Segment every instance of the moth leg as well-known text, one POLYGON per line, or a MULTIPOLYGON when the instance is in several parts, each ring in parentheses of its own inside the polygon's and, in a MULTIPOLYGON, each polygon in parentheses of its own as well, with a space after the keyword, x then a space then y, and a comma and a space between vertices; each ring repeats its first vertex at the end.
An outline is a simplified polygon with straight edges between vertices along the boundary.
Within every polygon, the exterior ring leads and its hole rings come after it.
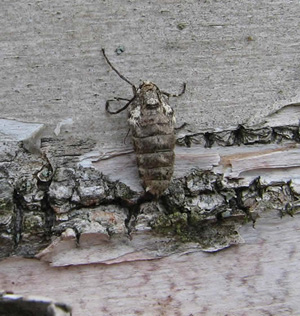
POLYGON ((118 97, 115 97, 114 100, 119 101, 130 101, 130 99, 118 97))
POLYGON ((123 142, 126 146, 126 140, 129 134, 130 130, 130 128, 129 128, 123 142))
POLYGON ((107 112, 111 114, 116 114, 121 112, 127 108, 130 104, 136 97, 135 95, 132 99, 118 98, 111 99, 106 101, 105 107, 107 112), (123 107, 118 110, 114 111, 112 111, 109 109, 110 105, 111 102, 115 102, 113 101, 128 101, 123 107))
POLYGON ((187 126, 189 124, 185 122, 183 124, 178 127, 173 128, 176 130, 179 130, 187 126))
POLYGON ((186 90, 186 83, 183 83, 183 87, 182 91, 178 94, 171 94, 167 92, 163 91, 161 91, 162 93, 168 97, 178 97, 184 94, 186 90))

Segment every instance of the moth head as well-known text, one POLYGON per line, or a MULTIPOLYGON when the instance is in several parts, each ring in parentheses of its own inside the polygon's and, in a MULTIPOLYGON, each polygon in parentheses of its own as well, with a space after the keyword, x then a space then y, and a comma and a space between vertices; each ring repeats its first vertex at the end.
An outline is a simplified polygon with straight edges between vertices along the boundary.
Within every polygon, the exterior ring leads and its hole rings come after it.
POLYGON ((161 103, 160 95, 160 91, 158 87, 153 83, 148 81, 144 81, 140 86, 139 88, 139 92, 142 99, 143 108, 149 109, 150 110, 159 108, 161 103))

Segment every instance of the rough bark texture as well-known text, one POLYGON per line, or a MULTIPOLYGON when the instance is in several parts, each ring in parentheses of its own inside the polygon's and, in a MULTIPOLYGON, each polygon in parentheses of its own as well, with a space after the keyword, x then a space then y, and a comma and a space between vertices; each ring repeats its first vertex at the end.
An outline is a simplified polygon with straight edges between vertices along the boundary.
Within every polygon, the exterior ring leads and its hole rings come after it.
POLYGON ((296 302, 299 274, 296 268, 299 221, 300 179, 299 120, 300 114, 299 73, 299 1, 267 1, 260 3, 231 1, 169 1, 165 2, 123 1, 27 3, 23 1, 7 1, 0 5, 1 60, 0 179, 0 256, 7 259, 1 260, 0 289, 24 295, 40 293, 73 306, 73 315, 95 315, 100 310, 105 315, 229 315, 300 314, 296 302), (162 90, 176 93, 183 82, 187 82, 187 93, 179 99, 172 100, 179 126, 185 123, 176 136, 174 176, 167 191, 154 201, 145 197, 140 182, 132 145, 122 143, 127 131, 126 113, 111 117, 105 113, 105 100, 114 96, 129 97, 125 85, 110 69, 101 55, 101 47, 105 47, 115 66, 132 81, 151 80, 162 90), (234 245, 239 245, 214 254, 207 254, 234 245))
POLYGON ((63 303, 56 303, 53 301, 46 298, 35 296, 24 297, 20 295, 16 295, 12 293, 4 293, 6 292, 0 294, 0 315, 5 316, 16 316, 20 315, 27 316, 71 316, 71 308, 63 303))

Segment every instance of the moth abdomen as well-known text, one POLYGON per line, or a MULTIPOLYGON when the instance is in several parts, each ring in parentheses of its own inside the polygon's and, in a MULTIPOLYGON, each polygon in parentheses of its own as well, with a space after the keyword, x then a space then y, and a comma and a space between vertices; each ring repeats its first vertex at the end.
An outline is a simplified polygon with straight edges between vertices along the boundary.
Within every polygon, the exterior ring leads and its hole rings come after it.
POLYGON ((138 166, 147 166, 147 168, 162 167, 167 167, 174 164, 175 155, 173 151, 168 151, 164 152, 149 153, 141 154, 136 154, 138 166))
POLYGON ((138 153, 153 153, 171 150, 173 150, 175 143, 175 139, 174 134, 170 134, 166 135, 156 135, 142 138, 134 137, 133 138, 134 147, 137 154, 138 153))
POLYGON ((160 196, 168 187, 173 174, 173 164, 165 167, 161 167, 149 168, 146 166, 139 166, 139 173, 143 183, 144 189, 145 187, 146 192, 149 192, 155 196, 160 196))
MULTIPOLYGON (((166 139, 159 144, 156 142, 152 144, 148 144, 154 139, 151 136, 151 140, 147 139, 147 150, 143 148, 143 153, 137 151, 137 162, 139 173, 143 183, 145 190, 157 196, 161 195, 168 187, 168 186, 173 174, 175 155, 173 149, 173 141, 171 144, 166 142, 166 139), (162 150, 162 143, 164 147, 164 150, 162 150)), ((156 135, 156 140, 160 138, 163 135, 156 135)), ((137 139, 134 139, 134 143, 136 144, 137 139)), ((139 141, 142 139, 138 139, 139 141)))
POLYGON ((140 174, 143 179, 152 180, 170 180, 172 176, 173 172, 173 166, 161 167, 150 168, 146 167, 147 168, 143 167, 140 166, 139 169, 140 174))
POLYGON ((133 129, 132 130, 132 136, 134 137, 143 138, 149 136, 160 135, 164 135, 173 134, 174 132, 174 127, 169 124, 151 124, 153 125, 149 125, 141 126, 143 125, 138 126, 133 129))

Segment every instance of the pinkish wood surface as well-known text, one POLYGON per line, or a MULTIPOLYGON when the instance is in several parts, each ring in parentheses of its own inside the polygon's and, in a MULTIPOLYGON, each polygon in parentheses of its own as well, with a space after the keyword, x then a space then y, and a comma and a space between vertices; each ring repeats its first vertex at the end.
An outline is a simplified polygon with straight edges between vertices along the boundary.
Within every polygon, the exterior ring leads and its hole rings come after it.
POLYGON ((196 252, 168 257, 159 260, 145 261, 108 265, 99 264, 54 268, 43 262, 31 259, 11 258, 0 262, 0 288, 22 294, 37 294, 53 298, 58 301, 63 301, 73 306, 73 316, 118 315, 138 315, 165 316, 214 315, 246 316, 257 315, 299 315, 300 272, 299 268, 300 252, 299 234, 300 226, 299 216, 280 218, 273 212, 260 219, 254 230, 250 224, 242 228, 241 233, 245 240, 245 244, 232 247, 217 253, 196 252))

